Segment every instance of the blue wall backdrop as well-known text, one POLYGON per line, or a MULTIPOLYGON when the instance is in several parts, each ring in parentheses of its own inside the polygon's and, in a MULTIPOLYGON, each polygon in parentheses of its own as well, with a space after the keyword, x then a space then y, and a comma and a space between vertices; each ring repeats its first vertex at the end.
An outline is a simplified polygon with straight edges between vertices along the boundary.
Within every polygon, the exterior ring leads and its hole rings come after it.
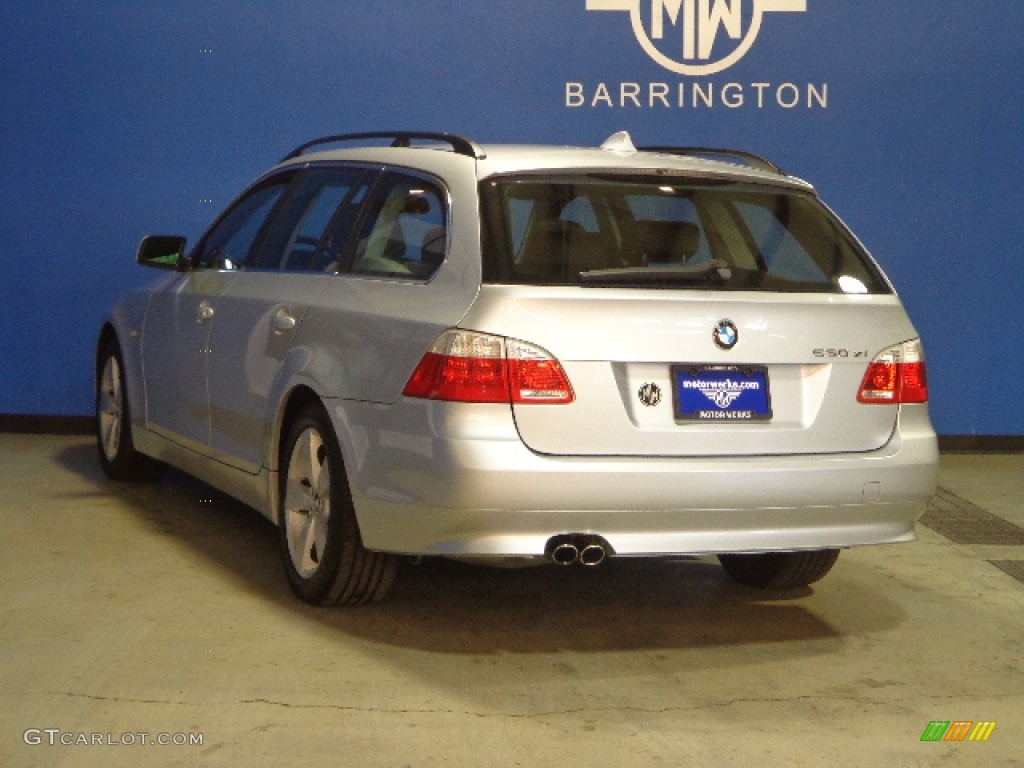
POLYGON ((1019 0, 858 0, 519 0, 502 3, 473 0, 320 1, 63 2, 5 3, 0 11, 0 169, 0 300, 7 319, 0 340, 0 414, 86 415, 92 411, 91 360, 94 336, 106 308, 122 290, 152 277, 133 263, 135 245, 144 233, 183 233, 193 239, 241 188, 295 145, 309 138, 340 131, 407 128, 455 131, 480 140, 597 144, 615 130, 628 129, 638 142, 739 146, 766 154, 791 172, 810 179, 879 259, 896 284, 927 345, 935 425, 942 434, 1024 434, 1021 268, 1024 231, 1017 193, 1024 182, 1024 35, 1024 4, 1019 0))

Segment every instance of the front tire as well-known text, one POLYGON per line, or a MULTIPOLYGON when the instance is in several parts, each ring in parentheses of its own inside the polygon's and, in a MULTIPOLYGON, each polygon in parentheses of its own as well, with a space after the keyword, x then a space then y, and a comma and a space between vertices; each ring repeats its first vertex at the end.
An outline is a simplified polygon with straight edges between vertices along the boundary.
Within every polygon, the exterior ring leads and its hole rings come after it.
POLYGON ((732 579, 746 585, 770 589, 788 589, 806 586, 821 579, 831 570, 839 555, 839 550, 833 549, 755 554, 719 554, 718 558, 721 564, 732 579))
POLYGON ((339 446, 323 407, 313 406, 302 411, 288 430, 281 454, 285 460, 280 477, 280 508, 279 539, 287 578, 295 594, 306 602, 317 605, 355 605, 376 602, 383 597, 393 583, 399 562, 392 554, 366 551, 362 543, 339 446))

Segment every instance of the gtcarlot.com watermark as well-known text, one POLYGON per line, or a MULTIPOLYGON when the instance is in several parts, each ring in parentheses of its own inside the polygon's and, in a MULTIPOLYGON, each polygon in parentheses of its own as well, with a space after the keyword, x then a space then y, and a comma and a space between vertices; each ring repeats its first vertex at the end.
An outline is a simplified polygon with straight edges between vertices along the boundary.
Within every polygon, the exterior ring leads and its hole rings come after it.
POLYGON ((65 731, 59 728, 27 728, 22 735, 25 744, 33 746, 144 746, 201 746, 203 742, 203 733, 167 732, 126 732, 117 734, 110 732, 65 731))

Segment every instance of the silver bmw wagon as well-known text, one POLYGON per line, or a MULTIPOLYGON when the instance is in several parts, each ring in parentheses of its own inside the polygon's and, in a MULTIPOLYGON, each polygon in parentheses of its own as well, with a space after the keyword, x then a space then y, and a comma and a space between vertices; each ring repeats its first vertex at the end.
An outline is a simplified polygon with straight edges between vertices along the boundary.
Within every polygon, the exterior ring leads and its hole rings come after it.
POLYGON ((137 480, 170 463, 254 507, 277 525, 286 575, 297 596, 314 604, 357 604, 381 599, 392 583, 402 556, 441 556, 497 563, 530 561, 595 566, 608 558, 715 554, 729 575, 744 584, 783 589, 810 584, 830 571, 842 547, 909 541, 935 487, 938 453, 929 415, 925 358, 918 335, 882 270, 809 185, 750 153, 708 148, 636 147, 627 133, 616 134, 598 148, 486 145, 452 134, 400 132, 333 135, 300 146, 243 192, 191 249, 177 236, 146 236, 137 252, 139 265, 165 271, 152 283, 121 298, 102 325, 96 351, 96 412, 100 463, 112 479, 137 480))

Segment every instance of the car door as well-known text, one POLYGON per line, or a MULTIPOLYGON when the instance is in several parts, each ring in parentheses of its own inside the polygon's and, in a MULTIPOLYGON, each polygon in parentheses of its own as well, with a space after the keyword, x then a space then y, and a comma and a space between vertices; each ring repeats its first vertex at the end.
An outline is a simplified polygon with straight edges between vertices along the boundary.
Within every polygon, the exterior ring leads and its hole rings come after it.
POLYGON ((296 334, 309 306, 324 287, 342 257, 349 233, 374 175, 360 168, 334 166, 309 169, 297 175, 266 234, 250 255, 246 269, 234 277, 221 296, 209 339, 208 372, 212 455, 220 461, 253 474, 258 472, 263 462, 263 453, 274 407, 273 394, 287 360, 294 351, 296 334))
POLYGON ((170 280, 152 296, 147 310, 143 333, 142 352, 146 393, 146 422, 151 429, 193 450, 205 451, 209 445, 210 431, 207 368, 211 353, 210 334, 223 297, 239 274, 288 183, 288 177, 280 177, 258 185, 244 195, 219 218, 190 255, 191 268, 170 280))

